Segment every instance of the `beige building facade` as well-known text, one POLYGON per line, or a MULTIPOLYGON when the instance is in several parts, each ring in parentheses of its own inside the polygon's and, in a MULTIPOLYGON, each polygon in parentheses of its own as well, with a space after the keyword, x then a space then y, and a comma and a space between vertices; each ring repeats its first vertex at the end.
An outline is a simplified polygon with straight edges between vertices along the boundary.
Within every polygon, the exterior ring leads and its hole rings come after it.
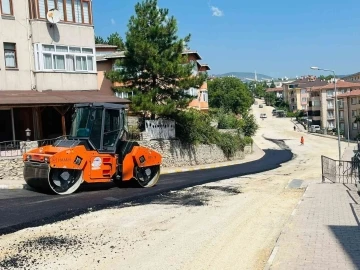
POLYGON ((299 110, 307 111, 308 109, 309 94, 307 90, 310 87, 325 85, 328 83, 326 81, 322 81, 316 77, 311 75, 307 76, 304 76, 299 79, 292 82, 283 84, 283 91, 284 99, 289 105, 289 110, 292 111, 301 111, 299 110))
POLYGON ((348 138, 348 134, 351 140, 355 140, 359 139, 360 128, 359 127, 360 123, 356 122, 356 118, 360 115, 360 90, 356 90, 349 92, 345 93, 338 96, 339 102, 339 119, 340 129, 343 133, 346 138, 348 138))
MULTIPOLYGON (((308 90, 310 98, 309 101, 309 108, 308 113, 311 124, 316 125, 320 125, 321 129, 330 130, 336 128, 336 117, 335 90, 335 86, 333 82, 331 82, 324 86, 316 87, 310 87, 308 90)), ((346 109, 347 107, 346 100, 340 98, 340 96, 347 95, 353 93, 355 90, 360 88, 360 83, 354 83, 348 82, 341 80, 337 80, 336 85, 337 94, 338 98, 339 114, 340 130, 345 131, 346 127, 347 115, 346 109)), ((346 132, 344 135, 347 136, 346 132)))
POLYGON ((69 130, 71 107, 73 103, 97 101, 119 101, 109 97, 101 96, 98 90, 94 30, 92 15, 92 0, 0 0, 0 142, 10 140, 25 139, 25 129, 30 128, 32 132, 31 139, 47 138, 66 134, 69 130))

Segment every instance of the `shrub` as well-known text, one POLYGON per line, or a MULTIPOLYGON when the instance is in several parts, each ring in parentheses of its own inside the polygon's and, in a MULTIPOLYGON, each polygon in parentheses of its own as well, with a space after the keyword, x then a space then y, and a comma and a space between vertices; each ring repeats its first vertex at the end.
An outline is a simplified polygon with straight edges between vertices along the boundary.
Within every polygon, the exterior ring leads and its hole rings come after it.
POLYGON ((219 111, 218 115, 217 113, 218 124, 218 128, 221 129, 238 129, 242 127, 242 121, 237 118, 234 114, 230 113, 226 113, 223 111, 219 111))
POLYGON ((286 112, 286 117, 297 117, 297 113, 293 112, 286 112))
POLYGON ((216 143, 218 135, 218 131, 210 125, 211 123, 211 119, 209 115, 203 112, 198 111, 194 109, 191 109, 187 111, 181 111, 171 117, 176 121, 176 136, 183 142, 194 144, 211 144, 216 143))
POLYGON ((245 141, 238 134, 234 135, 229 133, 224 133, 218 138, 220 138, 217 143, 217 144, 222 150, 227 158, 233 157, 236 152, 240 150, 244 150, 245 145, 245 141))
POLYGON ((253 139, 250 137, 245 136, 243 139, 245 144, 246 145, 252 145, 253 143, 253 139))
MULTIPOLYGON (((246 122, 235 118, 236 122, 236 126, 243 122, 243 128, 246 127, 246 133, 244 133, 245 137, 241 139, 240 128, 236 134, 226 133, 221 133, 215 128, 210 125, 211 121, 211 117, 206 113, 193 109, 186 111, 182 111, 171 117, 176 121, 176 135, 183 143, 198 144, 215 144, 221 148, 225 155, 229 158, 233 156, 237 151, 244 150, 245 145, 252 144, 253 140, 250 136, 256 133, 257 125, 253 116, 248 116, 246 122)), ((233 119, 231 115, 229 116, 225 116, 224 119, 233 119)))
POLYGON ((242 129, 244 136, 250 137, 255 135, 256 132, 258 128, 258 124, 256 122, 255 116, 251 114, 249 115, 245 115, 243 118, 243 122, 242 129))

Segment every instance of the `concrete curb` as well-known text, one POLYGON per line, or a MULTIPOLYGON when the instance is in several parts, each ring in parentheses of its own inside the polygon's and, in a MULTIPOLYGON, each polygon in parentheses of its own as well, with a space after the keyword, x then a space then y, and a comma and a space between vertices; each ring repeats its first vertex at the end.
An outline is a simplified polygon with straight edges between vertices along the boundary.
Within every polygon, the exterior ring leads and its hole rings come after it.
POLYGON ((26 184, 14 184, 6 185, 0 184, 0 190, 11 190, 22 189, 26 189, 30 190, 31 188, 26 184))
MULTIPOLYGON (((239 160, 231 162, 226 162, 226 164, 219 163, 210 165, 203 165, 200 167, 185 168, 177 169, 170 169, 168 170, 164 169, 164 171, 160 174, 163 175, 177 173, 192 171, 195 171, 207 169, 212 169, 222 167, 230 166, 240 164, 242 163, 242 160, 239 160)), ((252 161, 247 161, 250 162, 252 161)), ((246 163, 245 161, 244 163, 246 163)))
POLYGON ((308 183, 301 198, 296 205, 293 210, 291 214, 285 223, 276 241, 275 245, 265 266, 263 269, 264 270, 270 270, 272 265, 281 246, 279 245, 279 241, 282 235, 285 234, 285 229, 288 224, 289 224, 296 214, 296 213, 306 194, 309 188, 309 184, 308 183))

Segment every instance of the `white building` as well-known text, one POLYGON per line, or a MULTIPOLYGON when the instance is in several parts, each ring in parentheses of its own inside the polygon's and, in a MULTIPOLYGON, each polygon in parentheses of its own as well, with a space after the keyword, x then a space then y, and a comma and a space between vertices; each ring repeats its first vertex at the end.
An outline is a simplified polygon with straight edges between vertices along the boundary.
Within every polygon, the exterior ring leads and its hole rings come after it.
POLYGON ((120 101, 110 96, 101 95, 98 90, 94 32, 91 0, 1 0, 0 35, 0 55, 4 55, 0 63, 0 142, 8 140, 25 139, 25 129, 30 128, 32 132, 32 139, 47 137, 64 134, 68 131, 69 127, 70 109, 72 104, 80 102, 104 101, 120 101))

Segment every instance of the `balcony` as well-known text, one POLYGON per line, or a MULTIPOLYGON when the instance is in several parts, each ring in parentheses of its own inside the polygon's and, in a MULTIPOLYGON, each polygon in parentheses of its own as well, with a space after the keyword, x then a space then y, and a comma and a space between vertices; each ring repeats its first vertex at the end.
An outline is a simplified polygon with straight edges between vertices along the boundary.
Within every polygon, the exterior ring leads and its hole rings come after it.
POLYGON ((335 116, 330 114, 331 115, 327 115, 327 119, 330 120, 334 120, 335 118, 335 116))
POLYGON ((327 106, 327 109, 330 110, 334 110, 336 108, 333 106, 327 106))
POLYGON ((328 100, 334 99, 334 95, 327 95, 326 98, 328 100))

